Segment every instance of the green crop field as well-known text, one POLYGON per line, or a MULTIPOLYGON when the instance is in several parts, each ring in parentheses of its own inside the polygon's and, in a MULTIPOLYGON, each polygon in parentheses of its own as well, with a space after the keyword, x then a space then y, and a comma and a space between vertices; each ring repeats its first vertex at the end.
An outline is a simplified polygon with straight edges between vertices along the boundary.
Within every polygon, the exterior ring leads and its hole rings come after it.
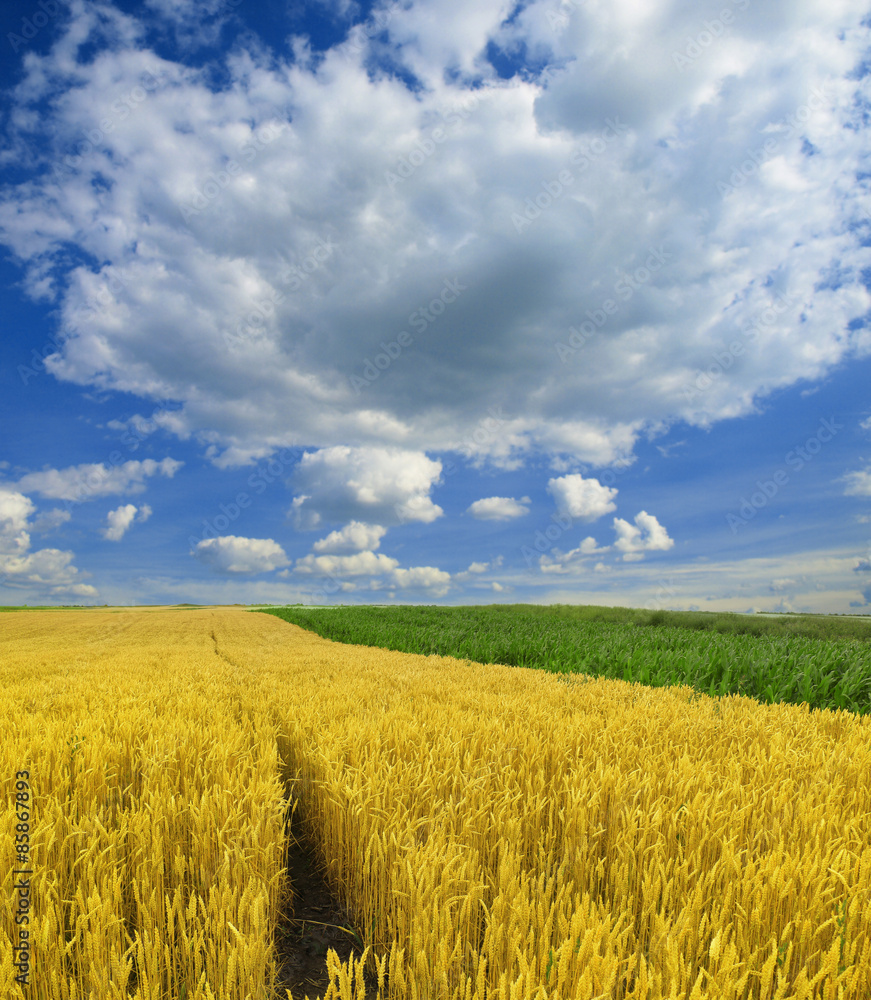
POLYGON ((871 709, 871 621, 789 616, 756 619, 737 615, 712 615, 617 608, 591 608, 494 605, 474 607, 411 606, 309 608, 298 606, 262 610, 335 641, 428 655, 445 655, 473 661, 621 679, 651 686, 689 685, 700 693, 715 696, 740 693, 764 703, 792 703, 864 714, 871 709))

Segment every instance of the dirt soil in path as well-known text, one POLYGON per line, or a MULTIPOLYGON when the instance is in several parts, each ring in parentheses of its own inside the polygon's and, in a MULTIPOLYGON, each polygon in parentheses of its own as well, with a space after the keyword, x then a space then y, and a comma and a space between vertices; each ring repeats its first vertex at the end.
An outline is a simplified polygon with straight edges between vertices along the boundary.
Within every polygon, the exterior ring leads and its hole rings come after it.
MULTIPOLYGON (((279 919, 275 937, 278 970, 275 999, 287 1000, 286 989, 290 989, 294 1000, 314 999, 324 996, 329 986, 326 963, 328 950, 333 949, 344 964, 353 953, 358 959, 364 952, 351 914, 329 887, 325 875, 325 867, 312 840, 307 836, 297 809, 288 829, 285 865, 288 870, 292 897, 279 919)), ((377 978, 367 973, 365 980, 367 996, 377 997, 377 978)))

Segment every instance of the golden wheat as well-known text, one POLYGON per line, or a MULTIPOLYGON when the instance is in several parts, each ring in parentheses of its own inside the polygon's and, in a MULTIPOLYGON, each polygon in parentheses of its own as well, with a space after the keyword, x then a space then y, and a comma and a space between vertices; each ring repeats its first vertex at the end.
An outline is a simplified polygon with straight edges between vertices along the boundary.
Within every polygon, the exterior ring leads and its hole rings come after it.
POLYGON ((342 966, 331 954, 329 1000, 363 998, 363 964, 380 979, 379 997, 451 1000, 867 1000, 871 987, 871 718, 793 706, 763 706, 743 697, 701 698, 686 688, 661 689, 335 644, 274 618, 234 610, 159 612, 45 612, 4 615, 0 667, 3 682, 0 826, 4 899, 13 899, 14 772, 30 768, 34 793, 32 935, 36 986, 26 995, 14 981, 12 912, 0 911, 0 995, 48 1000, 120 998, 261 1000, 271 994, 275 971, 272 928, 288 887, 281 871, 284 809, 295 799, 368 949, 363 961, 342 966))

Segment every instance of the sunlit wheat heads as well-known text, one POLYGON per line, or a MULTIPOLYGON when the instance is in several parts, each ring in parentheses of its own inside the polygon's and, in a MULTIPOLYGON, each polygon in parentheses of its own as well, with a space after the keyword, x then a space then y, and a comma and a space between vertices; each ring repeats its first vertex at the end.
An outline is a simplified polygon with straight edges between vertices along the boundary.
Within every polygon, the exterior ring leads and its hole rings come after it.
POLYGON ((335 644, 273 617, 234 610, 112 612, 96 611, 9 614, 0 644, 3 724, 0 823, 4 899, 12 899, 15 823, 11 795, 16 770, 30 769, 34 796, 32 939, 36 977, 24 990, 14 981, 12 910, 0 909, 0 995, 12 998, 214 998, 262 1000, 276 995, 273 931, 281 906, 293 907, 293 888, 282 869, 286 811, 293 804, 316 844, 333 890, 348 907, 367 952, 343 965, 330 955, 331 999, 364 997, 364 965, 382 997, 458 1000, 702 1000, 866 1000, 871 991, 871 720, 848 713, 694 695, 689 688, 649 688, 616 680, 558 679, 549 673, 335 644))

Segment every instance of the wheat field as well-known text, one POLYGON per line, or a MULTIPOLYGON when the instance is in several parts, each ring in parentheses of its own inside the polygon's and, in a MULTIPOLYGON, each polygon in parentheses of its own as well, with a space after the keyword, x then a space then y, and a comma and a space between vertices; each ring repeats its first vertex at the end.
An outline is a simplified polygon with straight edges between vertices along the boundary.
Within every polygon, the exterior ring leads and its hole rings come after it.
POLYGON ((866 1000, 871 994, 871 716, 696 695, 688 688, 660 688, 337 644, 268 615, 219 610, 15 612, 3 616, 0 649, 2 907, 0 911, 0 997, 33 1000, 266 1000, 276 994, 273 931, 279 910, 293 904, 293 887, 282 868, 286 816, 297 807, 327 863, 331 885, 354 913, 366 949, 363 961, 343 966, 331 955, 329 1000, 364 997, 363 964, 378 983, 377 997, 425 1000, 866 1000), (29 903, 16 912, 17 773, 29 775, 29 903), (30 981, 17 983, 21 922, 27 916, 30 981))

